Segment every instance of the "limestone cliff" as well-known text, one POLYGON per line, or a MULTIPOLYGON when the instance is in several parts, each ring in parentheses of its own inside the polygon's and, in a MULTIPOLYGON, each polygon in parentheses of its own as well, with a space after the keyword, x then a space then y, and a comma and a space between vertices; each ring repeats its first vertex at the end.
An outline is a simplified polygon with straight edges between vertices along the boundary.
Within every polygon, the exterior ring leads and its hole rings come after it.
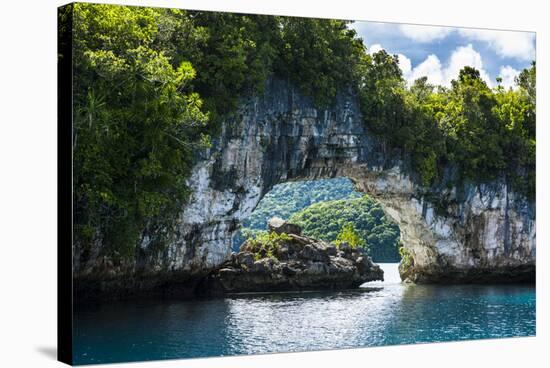
POLYGON ((141 242, 136 260, 131 266, 137 272, 152 274, 176 273, 186 275, 198 274, 218 266, 229 259, 231 241, 242 220, 247 217, 272 186, 285 181, 347 176, 355 183, 357 189, 379 200, 387 213, 399 225, 403 244, 408 255, 406 267, 401 268, 403 277, 415 282, 460 281, 515 281, 534 278, 535 262, 535 204, 510 190, 504 181, 480 185, 466 183, 455 187, 427 188, 420 186, 402 161, 396 159, 378 139, 365 130, 355 97, 350 93, 340 93, 332 108, 317 110, 311 100, 301 95, 286 82, 270 79, 263 94, 244 101, 234 117, 225 122, 211 149, 201 153, 188 183, 193 192, 190 202, 182 211, 171 242, 163 249, 152 248, 146 235, 141 242))

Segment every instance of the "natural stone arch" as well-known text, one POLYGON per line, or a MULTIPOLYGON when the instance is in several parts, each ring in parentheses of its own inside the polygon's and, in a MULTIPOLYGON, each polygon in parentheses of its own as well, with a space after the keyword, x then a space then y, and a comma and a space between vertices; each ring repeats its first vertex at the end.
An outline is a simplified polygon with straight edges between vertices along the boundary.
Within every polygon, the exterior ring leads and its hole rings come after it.
POLYGON ((270 79, 263 95, 245 101, 234 118, 223 124, 221 133, 210 150, 203 152, 188 182, 193 192, 190 202, 182 212, 174 239, 162 253, 147 252, 148 243, 141 243, 142 259, 138 261, 145 269, 199 273, 217 266, 229 257, 233 235, 238 228, 239 222, 249 215, 264 195, 276 184, 292 180, 305 180, 346 176, 353 180, 358 190, 369 194, 379 201, 386 212, 400 226, 402 242, 414 265, 404 273, 413 281, 491 281, 507 278, 514 281, 534 278, 535 260, 535 204, 509 191, 506 184, 496 182, 489 185, 463 185, 459 188, 427 189, 418 185, 400 162, 387 155, 385 145, 366 131, 355 97, 350 93, 340 94, 332 107, 322 110, 316 109, 310 99, 303 96, 285 82, 270 79), (444 208, 436 208, 433 202, 445 202, 444 208))

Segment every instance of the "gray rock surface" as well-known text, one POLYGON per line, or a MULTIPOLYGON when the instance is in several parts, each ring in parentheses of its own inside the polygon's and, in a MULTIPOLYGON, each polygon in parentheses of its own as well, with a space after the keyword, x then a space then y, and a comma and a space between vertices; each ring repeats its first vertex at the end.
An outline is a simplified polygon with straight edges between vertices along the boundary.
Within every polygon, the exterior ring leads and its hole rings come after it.
POLYGON ((241 221, 251 213, 263 196, 276 184, 294 180, 305 180, 343 176, 350 177, 359 191, 367 193, 380 202, 386 213, 400 226, 402 241, 411 261, 401 269, 403 278, 416 282, 518 281, 534 279, 536 248, 535 203, 512 191, 504 179, 484 184, 464 183, 456 186, 427 188, 419 185, 414 173, 377 139, 365 130, 355 95, 341 91, 332 107, 321 110, 315 108, 313 103, 284 81, 271 79, 262 95, 243 101, 235 117, 223 124, 220 135, 216 137, 212 148, 200 153, 188 183, 193 192, 187 206, 182 210, 170 241, 163 248, 155 247, 152 234, 143 234, 135 260, 122 267, 101 258, 101 241, 89 251, 90 256, 86 263, 80 264, 80 255, 83 251, 75 240, 74 252, 76 280, 84 276, 98 278, 105 273, 101 265, 111 265, 111 274, 133 279, 135 274, 162 275, 182 274, 191 277, 219 267, 231 257, 231 243, 241 221))
MULTIPOLYGON (((293 234, 289 235, 272 256, 266 256, 257 252, 253 252, 254 247, 248 242, 244 243, 239 253, 231 255, 230 260, 223 263, 218 269, 211 273, 200 287, 203 292, 210 294, 217 294, 247 292, 299 291, 312 290, 329 290, 355 288, 368 281, 383 280, 383 272, 378 265, 374 264, 361 248, 353 249, 345 243, 341 243, 339 252, 335 245, 314 239, 293 234)), ((300 227, 294 224, 286 223, 288 225, 301 232, 300 227)))
POLYGON ((279 234, 283 233, 299 235, 301 234, 301 228, 294 224, 288 222, 278 217, 274 217, 269 219, 267 224, 268 226, 268 230, 279 234))

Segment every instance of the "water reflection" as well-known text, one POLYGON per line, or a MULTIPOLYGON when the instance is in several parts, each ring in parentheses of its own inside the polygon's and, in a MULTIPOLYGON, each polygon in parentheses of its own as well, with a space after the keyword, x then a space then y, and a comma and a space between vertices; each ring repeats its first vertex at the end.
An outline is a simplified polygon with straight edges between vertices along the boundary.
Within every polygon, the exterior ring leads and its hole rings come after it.
POLYGON ((234 300, 230 303, 229 316, 231 326, 229 338, 234 352, 256 353, 263 352, 308 350, 314 344, 317 349, 327 349, 337 347, 348 347, 354 345, 362 328, 361 324, 374 301, 365 302, 364 293, 360 292, 348 292, 327 295, 322 293, 310 294, 306 296, 296 295, 288 295, 283 299, 260 298, 253 300, 240 299, 234 300))
POLYGON ((75 316, 75 358, 77 363, 111 362, 226 355, 327 349, 512 336, 529 336, 535 334, 535 288, 524 286, 431 286, 400 284, 395 265, 384 265, 386 282, 365 284, 361 289, 341 292, 283 293, 233 296, 223 299, 191 301, 132 302, 104 304, 99 306, 80 307, 75 316))

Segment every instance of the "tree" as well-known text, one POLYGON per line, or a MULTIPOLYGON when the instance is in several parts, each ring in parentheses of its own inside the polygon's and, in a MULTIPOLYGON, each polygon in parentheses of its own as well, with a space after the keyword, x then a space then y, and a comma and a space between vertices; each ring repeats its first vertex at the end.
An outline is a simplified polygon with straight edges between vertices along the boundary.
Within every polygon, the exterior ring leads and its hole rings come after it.
POLYGON ((280 17, 281 45, 279 49, 279 56, 274 64, 275 72, 279 75, 293 80, 303 93, 312 97, 318 106, 325 107, 332 103, 338 91, 349 88, 354 80, 354 70, 365 50, 362 41, 356 37, 356 32, 348 27, 349 22, 338 20, 330 20, 306 18, 280 17))
MULTIPOLYGON (((147 233, 153 243, 160 246, 169 234, 177 213, 190 193, 184 181, 193 164, 193 152, 208 145, 207 127, 208 115, 202 108, 202 99, 190 86, 197 73, 190 62, 182 60, 176 67, 162 50, 158 49, 159 30, 158 23, 163 11, 158 9, 90 4, 74 4, 75 111, 73 144, 74 150, 74 203, 76 240, 81 242, 83 250, 89 249, 94 242, 102 241, 106 254, 120 260, 133 258, 138 240, 147 233)), ((85 250, 82 255, 84 261, 88 255, 85 250)))
POLYGON ((364 248, 366 247, 366 243, 364 239, 360 237, 360 236, 355 229, 353 223, 349 222, 343 226, 335 242, 338 245, 345 242, 352 248, 356 248, 359 247, 364 248))
POLYGON ((316 203, 296 213, 289 220, 301 226, 303 234, 314 238, 332 242, 336 241, 338 235, 346 224, 351 222, 360 238, 366 241, 365 249, 376 262, 398 262, 399 258, 397 247, 400 233, 397 225, 387 218, 379 203, 366 195, 359 198, 353 198, 316 203))
POLYGON ((386 137, 388 144, 392 147, 403 147, 407 128, 406 124, 405 85, 399 65, 397 56, 387 54, 384 49, 371 56, 365 53, 356 69, 357 79, 357 85, 361 108, 366 124, 372 132, 386 137))
MULTIPOLYGON (((94 244, 100 243, 103 254, 120 261, 134 257, 139 243, 144 239, 154 245, 146 249, 162 249, 172 235, 179 213, 190 196, 186 181, 195 162, 196 152, 209 147, 210 137, 217 135, 223 122, 230 128, 241 98, 261 94, 268 78, 286 79, 322 109, 332 104, 340 91, 356 92, 366 127, 377 136, 387 157, 403 160, 413 179, 425 186, 452 186, 465 181, 477 183, 503 179, 517 192, 535 198, 536 106, 536 64, 522 71, 516 80, 518 90, 490 89, 475 68, 465 67, 450 88, 435 88, 422 78, 409 87, 401 74, 397 57, 382 51, 370 55, 347 21, 233 14, 94 4, 74 4, 73 8, 74 100, 74 216, 75 242, 81 244, 81 261, 85 262, 94 244)), ((302 208, 312 203, 297 199, 292 208, 302 208)), ((314 215, 308 221, 322 223, 321 216, 314 215)), ((372 246, 372 233, 362 236, 372 246)), ((338 230, 331 229, 327 234, 334 235, 338 230)))
POLYGON ((522 91, 528 98, 531 105, 535 106, 536 102, 536 62, 532 61, 530 69, 529 67, 521 71, 519 75, 515 79, 515 83, 520 87, 522 91))
POLYGON ((208 147, 211 134, 217 134, 222 123, 234 113, 241 97, 261 93, 267 79, 274 74, 293 83, 320 104, 330 104, 337 90, 353 80, 351 74, 355 59, 363 50, 362 44, 343 21, 247 15, 94 4, 75 4, 73 8, 74 22, 74 184, 75 242, 81 244, 81 261, 85 263, 94 244, 100 243, 103 254, 122 261, 134 258, 137 245, 144 238, 161 250, 171 235, 177 216, 189 196, 186 180, 195 161, 195 155, 198 150, 208 147))

